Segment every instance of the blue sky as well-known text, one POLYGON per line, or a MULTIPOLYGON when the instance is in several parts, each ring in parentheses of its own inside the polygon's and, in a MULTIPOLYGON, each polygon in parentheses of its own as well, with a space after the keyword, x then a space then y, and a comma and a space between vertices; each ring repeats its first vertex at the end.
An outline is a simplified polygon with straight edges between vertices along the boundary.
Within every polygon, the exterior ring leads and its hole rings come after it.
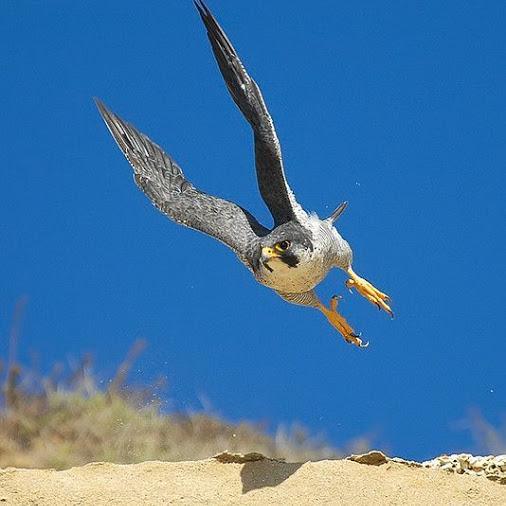
POLYGON ((43 367, 91 351, 104 375, 112 372, 135 338, 146 337, 150 346, 139 362, 134 378, 144 382, 159 374, 167 376, 174 407, 197 410, 205 397, 215 410, 231 420, 252 419, 277 424, 298 421, 339 445, 354 436, 372 432, 376 441, 402 457, 427 458, 439 453, 473 449, 471 436, 459 424, 473 405, 494 423, 506 412, 504 304, 504 230, 506 41, 504 4, 471 2, 210 1, 209 5, 225 28, 248 69, 260 85, 276 123, 290 183, 303 205, 323 216, 343 200, 351 202, 338 227, 354 248, 356 270, 391 295, 397 318, 393 321, 344 287, 342 272, 332 272, 317 290, 325 301, 334 293, 343 294, 342 312, 372 343, 365 351, 346 345, 319 313, 287 304, 256 282, 229 250, 209 238, 171 223, 154 209, 133 184, 129 167, 103 124, 91 99, 96 96, 170 152, 198 188, 237 201, 270 226, 270 219, 256 188, 250 130, 228 95, 191 1, 32 2, 15 0, 0 3, 2 130, 2 183, 0 191, 0 337, 4 357, 14 302, 24 293, 30 298, 20 344, 20 359, 27 363, 32 350, 38 353, 43 367))

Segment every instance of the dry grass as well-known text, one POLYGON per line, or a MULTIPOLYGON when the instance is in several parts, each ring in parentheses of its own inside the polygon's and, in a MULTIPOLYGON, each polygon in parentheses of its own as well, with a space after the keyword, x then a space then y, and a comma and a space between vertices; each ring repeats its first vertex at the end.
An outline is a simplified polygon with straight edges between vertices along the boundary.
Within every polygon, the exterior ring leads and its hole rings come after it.
MULTIPOLYGON (((164 413, 156 394, 157 384, 141 388, 128 387, 126 379, 134 361, 143 348, 143 343, 138 341, 130 351, 106 390, 99 387, 93 373, 91 360, 88 356, 74 369, 66 372, 58 371, 46 378, 37 378, 13 364, 6 368, 3 392, 3 406, 0 412, 0 467, 12 466, 36 468, 52 467, 62 469, 95 461, 107 461, 119 463, 133 463, 148 460, 163 460, 174 461, 206 458, 225 450, 244 453, 254 451, 273 457, 284 458, 289 461, 304 461, 339 457, 342 452, 326 444, 322 439, 310 437, 304 429, 296 425, 289 429, 279 428, 273 437, 259 426, 251 422, 229 423, 216 416, 204 413, 190 414, 164 413)), ((361 451, 367 449, 368 443, 363 439, 356 439, 345 451, 361 451)))
MULTIPOLYGON (((93 371, 91 358, 86 356, 74 368, 55 367, 52 373, 44 378, 15 364, 22 317, 27 303, 27 298, 21 298, 16 305, 9 340, 9 350, 6 367, 0 366, 0 467, 14 466, 18 467, 63 469, 95 461, 107 461, 119 463, 134 463, 149 460, 180 461, 206 458, 226 450, 243 453, 256 452, 293 462, 338 458, 344 454, 366 452, 370 447, 370 440, 364 436, 351 441, 341 450, 327 444, 323 438, 311 436, 304 428, 296 424, 289 428, 279 427, 274 435, 268 434, 263 426, 250 422, 230 423, 215 415, 207 413, 165 413, 159 396, 160 384, 132 388, 127 381, 128 375, 136 359, 146 345, 142 340, 134 344, 105 388, 99 386, 93 371)), ((506 454, 506 418, 501 426, 495 427, 474 409, 459 427, 471 431, 477 453, 506 454)))

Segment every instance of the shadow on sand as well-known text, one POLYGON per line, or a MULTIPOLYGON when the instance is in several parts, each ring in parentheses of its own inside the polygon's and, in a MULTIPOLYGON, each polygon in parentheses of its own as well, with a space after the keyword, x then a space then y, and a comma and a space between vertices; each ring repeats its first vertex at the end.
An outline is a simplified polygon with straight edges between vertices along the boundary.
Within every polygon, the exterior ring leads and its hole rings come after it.
POLYGON ((300 463, 285 463, 268 459, 251 462, 246 462, 243 466, 240 473, 241 477, 243 494, 253 490, 265 487, 274 487, 286 480, 298 470, 304 464, 300 463))

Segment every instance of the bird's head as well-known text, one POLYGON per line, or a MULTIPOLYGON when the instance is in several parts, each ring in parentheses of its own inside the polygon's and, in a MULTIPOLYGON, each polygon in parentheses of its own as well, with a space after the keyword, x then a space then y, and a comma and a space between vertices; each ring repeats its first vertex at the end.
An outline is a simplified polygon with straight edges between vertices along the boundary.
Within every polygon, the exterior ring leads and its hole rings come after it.
POLYGON ((256 263, 258 268, 264 268, 271 273, 276 269, 276 265, 291 268, 297 268, 300 263, 304 263, 310 256, 313 250, 313 246, 310 233, 297 223, 291 222, 276 227, 272 232, 263 238, 259 246, 257 261, 256 263))

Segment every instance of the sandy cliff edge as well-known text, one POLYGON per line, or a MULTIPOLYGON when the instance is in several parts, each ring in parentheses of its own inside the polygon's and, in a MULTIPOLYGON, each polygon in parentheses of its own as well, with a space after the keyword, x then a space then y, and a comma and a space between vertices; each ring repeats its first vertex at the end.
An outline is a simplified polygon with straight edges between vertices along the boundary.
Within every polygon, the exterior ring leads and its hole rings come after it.
POLYGON ((69 504, 92 505, 111 504, 115 505, 201 504, 338 504, 346 505, 395 504, 425 505, 506 504, 506 486, 479 476, 451 473, 446 470, 423 468, 419 463, 390 459, 377 452, 364 456, 358 456, 353 460, 332 460, 303 463, 287 463, 266 458, 259 454, 237 455, 224 453, 211 459, 192 462, 147 462, 129 465, 94 463, 64 471, 19 469, 11 468, 0 470, 0 503, 10 504, 64 505, 69 504))

